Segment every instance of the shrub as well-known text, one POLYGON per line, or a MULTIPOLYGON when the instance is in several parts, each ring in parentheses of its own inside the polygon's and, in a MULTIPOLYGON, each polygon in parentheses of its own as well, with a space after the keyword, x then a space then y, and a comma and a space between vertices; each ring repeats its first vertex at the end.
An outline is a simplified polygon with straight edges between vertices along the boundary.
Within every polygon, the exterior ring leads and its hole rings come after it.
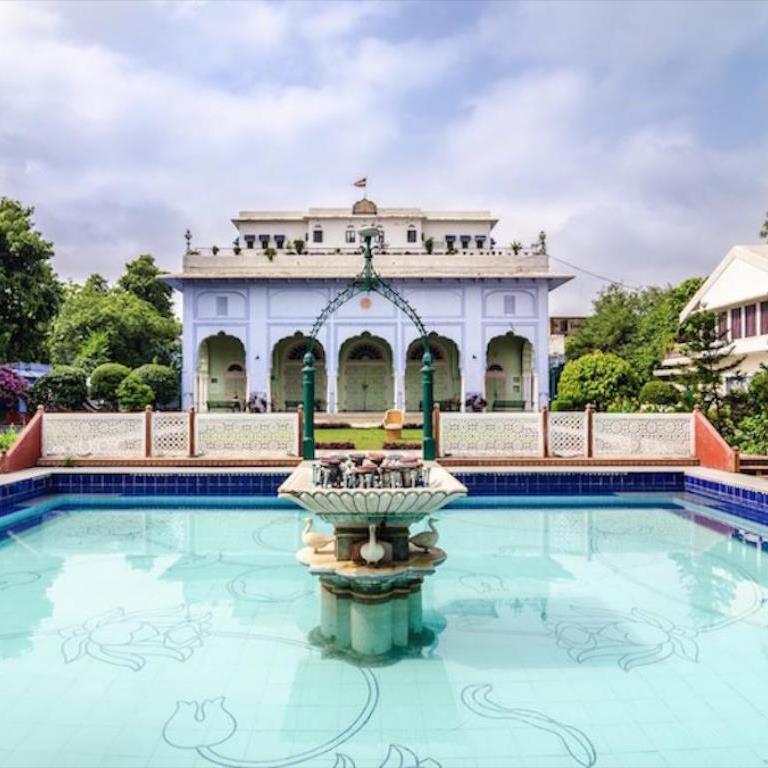
POLYGON ((325 449, 334 450, 352 450, 356 448, 354 442, 348 441, 337 441, 335 442, 317 442, 315 447, 319 450, 320 449, 327 450, 325 449))
POLYGON ((753 376, 750 382, 748 390, 752 402, 763 407, 768 407, 768 368, 764 364, 758 373, 753 376))
POLYGON ((0 453, 9 450, 14 443, 20 432, 20 431, 10 427, 9 429, 0 431, 0 453))
POLYGON ((614 354, 596 351, 565 363, 559 383, 559 399, 570 400, 576 408, 582 408, 591 402, 599 409, 604 410, 613 402, 632 397, 636 392, 637 383, 635 374, 630 364, 614 354))
POLYGON ((129 374, 121 383, 118 387, 116 392, 120 409, 128 411, 140 411, 155 400, 155 394, 151 388, 129 374))
POLYGON ((664 381, 656 380, 652 380, 644 384, 639 393, 639 401, 642 403, 647 403, 655 405, 675 405, 679 400, 678 391, 673 384, 664 381))
POLYGON ((756 415, 742 419, 735 431, 734 442, 744 453, 764 455, 768 454, 768 413, 761 413, 756 415))
POLYGON ((90 395, 92 399, 103 400, 114 407, 117 402, 117 389, 124 379, 131 373, 128 367, 118 363, 105 363, 95 368, 92 373, 90 379, 90 395))
POLYGON ((56 367, 51 371, 37 380, 30 390, 30 400, 33 406, 42 405, 49 410, 75 410, 82 409, 88 397, 85 371, 77 367, 61 365, 56 367))
POLYGON ((576 406, 573 401, 558 396, 556 400, 552 402, 550 406, 550 410, 555 412, 560 411, 569 411, 582 410, 576 406))
POLYGON ((153 405, 165 405, 175 400, 178 396, 179 387, 177 374, 170 367, 154 363, 150 363, 136 368, 130 373, 130 377, 147 386, 153 391, 154 395, 153 405))
POLYGON ((26 400, 28 388, 28 384, 26 379, 16 373, 9 367, 0 367, 0 409, 7 408, 15 408, 19 400, 26 400))

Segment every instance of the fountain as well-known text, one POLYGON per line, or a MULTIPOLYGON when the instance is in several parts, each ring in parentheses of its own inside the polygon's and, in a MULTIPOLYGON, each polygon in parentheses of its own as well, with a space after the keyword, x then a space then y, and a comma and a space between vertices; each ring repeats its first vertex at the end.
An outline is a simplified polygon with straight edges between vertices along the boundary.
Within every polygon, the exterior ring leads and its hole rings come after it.
POLYGON ((454 499, 467 495, 466 487, 434 462, 396 455, 360 454, 326 456, 318 461, 304 461, 277 491, 281 497, 288 497, 334 527, 334 537, 329 537, 324 547, 315 547, 320 538, 305 538, 305 546, 297 552, 297 559, 319 577, 321 586, 321 624, 312 632, 312 640, 332 652, 372 661, 406 655, 432 641, 432 635, 422 624, 422 583, 446 558, 446 553, 437 546, 438 534, 432 514, 454 499), (411 537, 411 526, 430 516, 429 529, 411 537))

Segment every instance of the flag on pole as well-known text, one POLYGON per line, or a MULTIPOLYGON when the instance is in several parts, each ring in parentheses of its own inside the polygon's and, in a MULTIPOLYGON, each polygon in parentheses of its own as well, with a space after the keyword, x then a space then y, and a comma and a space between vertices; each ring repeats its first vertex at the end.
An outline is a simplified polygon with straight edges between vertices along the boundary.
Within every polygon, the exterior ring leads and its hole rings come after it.
POLYGON ((366 188, 367 186, 367 177, 362 177, 354 182, 353 185, 355 187, 362 188, 366 188))

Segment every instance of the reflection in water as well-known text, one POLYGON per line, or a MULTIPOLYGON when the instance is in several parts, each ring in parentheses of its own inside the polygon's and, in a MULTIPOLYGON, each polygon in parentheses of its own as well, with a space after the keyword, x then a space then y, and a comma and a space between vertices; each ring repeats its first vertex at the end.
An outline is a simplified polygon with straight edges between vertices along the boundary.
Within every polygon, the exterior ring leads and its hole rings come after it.
POLYGON ((7 694, 0 708, 0 764, 91 764, 78 756, 124 755, 141 765, 324 766, 393 766, 506 765, 510 763, 585 766, 602 763, 635 764, 619 750, 610 755, 617 728, 632 735, 638 753, 659 764, 690 759, 678 751, 699 748, 704 706, 717 707, 717 726, 706 727, 707 744, 745 765, 738 735, 747 732, 761 754, 768 754, 768 706, 760 682, 767 672, 762 552, 743 532, 666 508, 590 508, 449 510, 441 516, 441 537, 450 558, 430 583, 424 620, 435 640, 417 656, 375 670, 326 657, 306 641, 319 616, 318 595, 310 576, 293 561, 304 515, 275 510, 152 510, 84 511, 61 516, 0 545, 0 679, 7 694), (652 712, 654 728, 677 735, 673 755, 651 738, 647 720, 632 719, 646 706, 652 712), (51 751, 37 754, 17 735, 34 729, 51 751), (83 723, 79 731, 61 723, 83 723), (106 732, 110 742, 95 746, 106 732))

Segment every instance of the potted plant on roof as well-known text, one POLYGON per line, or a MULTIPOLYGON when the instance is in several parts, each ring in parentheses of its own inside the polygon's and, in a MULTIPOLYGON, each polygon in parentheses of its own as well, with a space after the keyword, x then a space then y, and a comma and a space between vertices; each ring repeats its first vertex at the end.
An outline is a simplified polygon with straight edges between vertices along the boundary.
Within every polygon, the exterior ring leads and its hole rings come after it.
POLYGON ((233 241, 233 250, 235 254, 235 255, 239 255, 241 253, 241 249, 239 241, 239 237, 236 237, 233 241))
POLYGON ((272 262, 276 256, 276 252, 275 248, 269 246, 264 249, 264 253, 270 262, 272 262))
POLYGON ((217 245, 213 245, 211 250, 213 254, 213 255, 217 255, 220 249, 219 248, 217 245))
POLYGON ((427 254, 432 254, 434 247, 434 241, 433 237, 428 237, 424 242, 424 246, 427 254))
POLYGON ((304 250, 305 241, 301 239, 296 239, 292 241, 297 254, 302 254, 304 250))

